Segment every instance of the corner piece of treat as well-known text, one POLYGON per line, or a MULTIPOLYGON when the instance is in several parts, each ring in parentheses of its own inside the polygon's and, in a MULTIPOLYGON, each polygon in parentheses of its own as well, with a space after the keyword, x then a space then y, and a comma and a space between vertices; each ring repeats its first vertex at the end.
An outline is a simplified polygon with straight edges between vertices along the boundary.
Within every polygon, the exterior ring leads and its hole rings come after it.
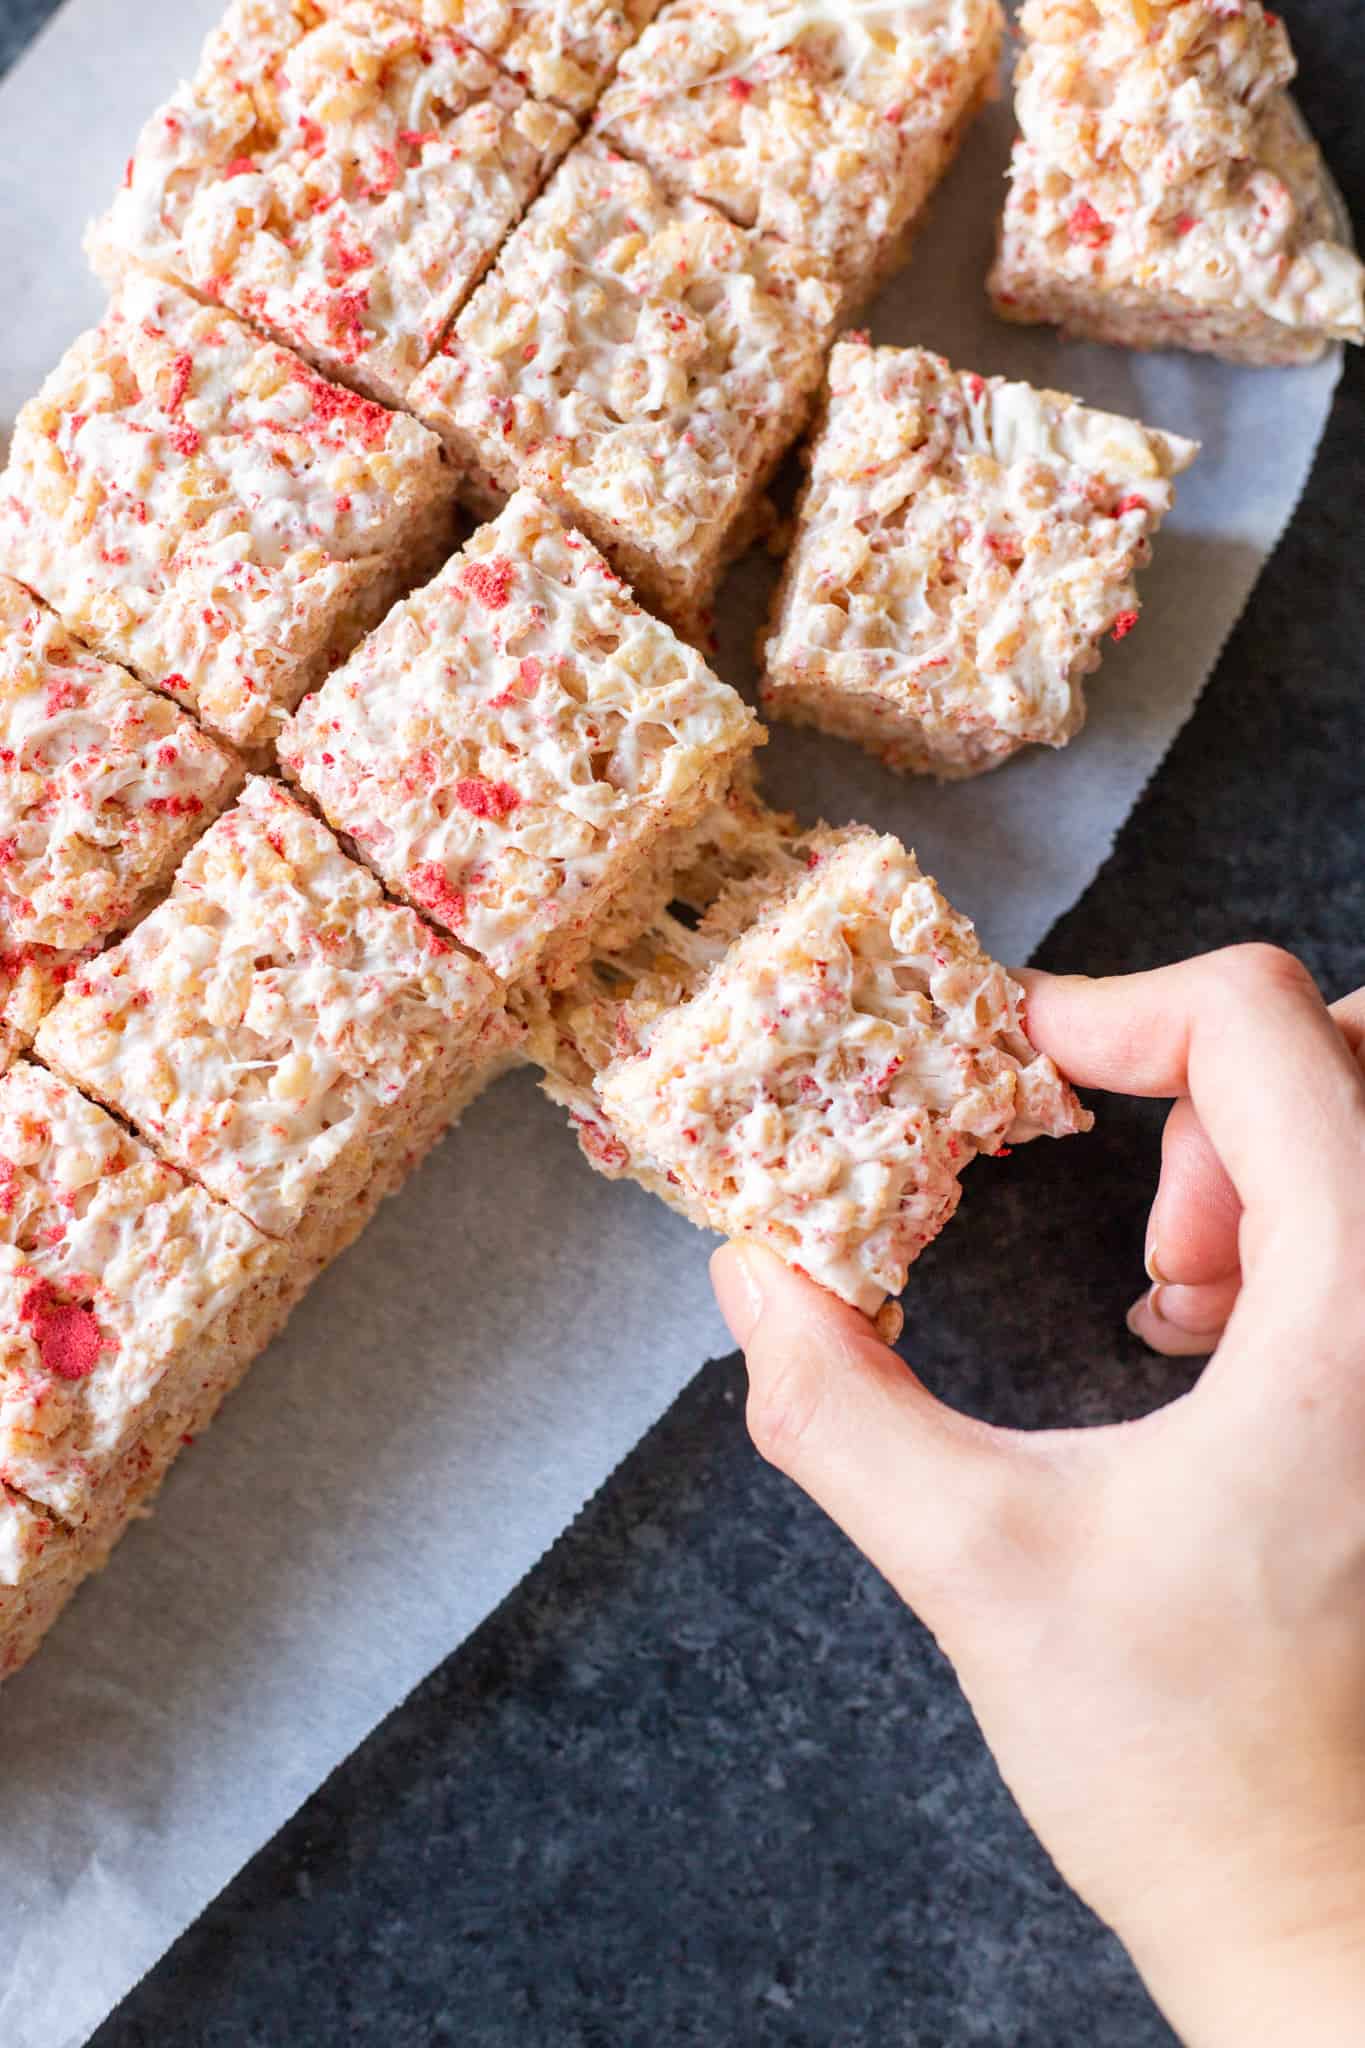
POLYGON ((0 573, 0 1071, 31 1038, 77 961, 133 922, 165 887, 182 853, 234 796, 244 776, 240 762, 169 701, 73 641, 50 610, 22 587, 0 573))
POLYGON ((416 422, 327 381, 296 355, 149 274, 129 273, 98 326, 79 338, 19 415, 0 489, 0 564, 48 602, 75 636, 193 711, 213 730, 255 754, 266 750, 279 718, 332 667, 442 548, 452 526, 454 482, 435 438, 416 422))
POLYGON ((669 836, 685 830, 717 799, 763 733, 753 714, 692 648, 638 606, 603 556, 532 493, 521 490, 428 585, 402 604, 299 711, 281 740, 281 761, 394 892, 418 906, 510 982, 559 972, 589 944, 593 927, 669 836))
POLYGON ((215 1404, 277 1327, 292 1300, 279 1250, 244 1218, 169 1167, 125 1128, 55 1075, 23 1059, 0 1079, 0 1482, 74 1527, 90 1520, 113 1466, 164 1416, 185 1429, 211 1394, 215 1404))
POLYGON ((461 475, 465 499, 479 516, 489 516, 519 485, 534 489, 595 543, 645 602, 691 640, 705 641, 712 597, 724 567, 748 544, 763 513, 765 484, 809 415, 836 320, 838 297, 834 282, 811 253, 738 226, 709 204, 671 197, 650 171, 589 140, 572 151, 513 234, 408 397, 413 411, 441 434, 461 475))
POLYGON ((743 225, 812 251, 838 281, 844 318, 873 294, 905 258, 921 215, 983 100, 994 92, 1004 17, 996 0, 887 0, 887 4, 766 4, 766 0, 673 0, 626 54, 598 109, 594 129, 607 144, 647 164, 671 192, 710 201, 743 225))
POLYGON ((752 1234, 870 1316, 903 1287, 908 1267, 956 1210, 961 1170, 976 1156, 1041 1135, 1063 1136, 1090 1128, 1093 1119, 1024 1031, 1022 990, 982 951, 970 922, 950 906, 897 840, 857 829, 792 837, 770 813, 746 855, 719 831, 701 850, 700 894, 716 891, 698 922, 665 915, 620 955, 596 958, 531 1037, 532 1054, 548 1068, 547 1090, 569 1108, 588 1158, 609 1176, 632 1176, 703 1226, 732 1236, 752 1234))
POLYGON ((382 0, 235 0, 204 46, 197 73, 146 123, 112 206, 87 239, 95 269, 114 286, 130 266, 140 266, 231 309, 298 351, 326 375, 395 406, 553 165, 577 137, 577 125, 563 109, 542 105, 450 28, 434 28, 382 0))
POLYGON ((1018 17, 1023 44, 1016 72, 1017 139, 990 292, 997 312, 1007 320, 1057 324, 1072 334, 1131 348, 1184 347, 1260 367, 1308 362, 1333 342, 1365 340, 1365 271, 1352 246, 1349 217, 1288 89, 1296 68, 1284 22, 1257 0, 1028 0, 1018 17))
POLYGON ((955 779, 994 768, 1027 744, 1064 745, 1084 722, 1083 679, 1099 665, 1105 638, 1122 639, 1137 623, 1140 605, 1133 580, 1173 499, 1172 479, 1196 457, 1197 444, 1023 383, 959 371, 924 349, 875 348, 853 336, 833 350, 824 416, 812 448, 792 546, 761 651, 763 705, 770 715, 850 738, 897 769, 955 779))
POLYGON ((439 1136, 517 1036, 492 977, 408 908, 388 902, 372 874, 345 855, 328 829, 278 784, 258 777, 187 855, 169 895, 128 937, 80 970, 40 1029, 36 1049, 47 1064, 128 1121, 168 1160, 270 1234, 291 1239, 299 1256, 332 1257, 439 1136))

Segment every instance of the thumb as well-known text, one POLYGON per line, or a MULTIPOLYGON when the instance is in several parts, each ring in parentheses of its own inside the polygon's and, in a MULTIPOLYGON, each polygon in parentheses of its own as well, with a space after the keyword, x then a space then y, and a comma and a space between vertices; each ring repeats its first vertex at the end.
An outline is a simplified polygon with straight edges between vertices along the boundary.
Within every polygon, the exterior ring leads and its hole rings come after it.
POLYGON ((940 1637, 951 1638, 967 1604, 1018 1588, 1021 1572, 1035 1572, 1048 1544, 1047 1437, 1017 1437, 958 1414, 941 1404, 874 1332, 864 1316, 792 1269, 762 1244, 745 1239, 722 1247, 710 1262, 713 1285, 732 1334, 745 1352, 750 1382, 747 1420, 756 1448, 828 1513, 940 1637))

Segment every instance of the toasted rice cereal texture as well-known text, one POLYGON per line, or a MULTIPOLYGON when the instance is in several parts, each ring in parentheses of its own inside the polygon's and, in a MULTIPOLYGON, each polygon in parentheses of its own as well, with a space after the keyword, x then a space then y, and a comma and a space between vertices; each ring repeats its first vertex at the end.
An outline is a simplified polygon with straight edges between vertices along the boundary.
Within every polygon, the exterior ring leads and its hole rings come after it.
POLYGON ((450 29, 430 31, 399 8, 363 0, 236 0, 205 46, 197 74, 146 124, 113 207, 89 237, 95 267, 115 284, 131 262, 222 303, 297 350, 319 369, 385 403, 396 406, 554 162, 576 138, 576 124, 562 109, 543 106, 450 29))
POLYGON ((280 743, 283 763, 393 890, 417 904, 510 981, 577 947, 665 834, 689 825, 718 795, 762 733, 751 713, 693 649, 637 606, 601 555, 529 491, 519 491, 430 585, 407 600, 299 712, 280 743))
POLYGON ((1024 384, 957 371, 927 350, 874 347, 853 338, 833 350, 826 415, 810 456, 810 477, 764 650, 763 704, 770 714, 850 737, 898 769, 960 778, 997 766, 1026 744, 1064 745, 1084 721, 1083 678, 1098 666, 1103 637, 1122 638, 1138 621, 1139 603, 1133 579, 1173 498, 1173 477, 1195 457, 1196 444, 1024 384))
POLYGON ((95 1487, 168 1402, 180 1409, 225 1368, 224 1328, 245 1301, 277 1275, 279 1251, 243 1218, 163 1164, 143 1144, 63 1081, 23 1060, 0 1080, 0 1481, 74 1524, 86 1520, 95 1487))
POLYGON ((436 440, 421 427, 321 378, 293 354, 257 337, 242 323, 147 275, 129 275, 99 326, 81 337, 19 416, 0 492, 0 561, 51 604, 73 634, 193 710, 215 731, 255 749, 265 745, 276 723, 387 608, 449 526, 452 485, 436 440))
POLYGON ((616 1024, 617 1054, 594 1082, 606 1124, 644 1177, 671 1184, 674 1200, 699 1224, 732 1236, 752 1234, 868 1314, 903 1287, 909 1264, 951 1217, 959 1198, 958 1175, 974 1156, 1042 1134, 1061 1136, 1088 1128, 1091 1120, 1048 1061, 1023 1034, 1021 990, 981 950, 970 922, 953 910, 896 839, 859 831, 828 836, 807 879, 786 887, 724 954, 689 1000, 647 1016, 634 1032, 629 1005, 616 1024))
POLYGON ((168 881, 181 854, 235 794, 241 780, 241 765, 168 701, 72 641, 53 613, 13 580, 0 574, 0 1071, 33 1033, 78 957, 130 923, 168 881))
POLYGON ((723 796, 696 824, 658 848, 658 858, 644 861, 631 888, 594 927, 592 949, 562 988, 518 990, 512 1001, 528 1025, 525 1054, 542 1072, 541 1086, 548 1097, 568 1111, 581 1148, 591 1165, 611 1179, 629 1173, 671 1202, 673 1187, 634 1159, 604 1117, 593 1083, 624 1045, 634 1046, 653 1017, 689 999, 729 945, 785 887, 806 874, 813 835, 801 835, 793 817, 771 810, 758 796, 751 777, 741 773, 723 796))
POLYGON ((1349 219, 1287 89, 1296 69, 1284 23, 1255 0, 1028 0, 1018 20, 1024 43, 1015 78, 1019 131, 991 290, 997 310, 1009 320, 1055 322, 1080 335, 1134 347, 1181 346, 1264 365, 1312 360, 1330 341, 1365 339, 1365 273, 1351 246, 1349 219))
POLYGON ((907 252, 909 232, 951 159, 974 110, 994 87, 1003 22, 998 0, 824 0, 674 0, 627 54, 598 109, 595 127, 607 143, 648 163, 670 191, 709 200, 739 222, 815 252, 840 283, 845 313, 871 295, 907 252))
POLYGON ((241 797, 186 857, 171 894, 130 936, 76 975, 39 1032, 38 1051, 49 1064, 139 1128, 162 1154, 272 1235, 318 1227, 317 1210, 343 1211, 395 1160, 430 1142, 428 1119, 510 1035, 493 979, 408 909, 387 903, 372 875, 343 854, 329 831, 275 783, 253 778, 241 797))
POLYGON ((621 56, 656 12, 662 0, 394 0, 429 26, 453 29, 485 52, 541 99, 554 101, 580 115, 589 111, 621 56))
POLYGON ((723 566, 749 539, 766 479, 808 415, 837 310, 835 288, 810 254, 739 228, 710 206, 686 199, 674 202, 647 170, 587 143, 569 154, 457 321, 445 348, 412 387, 410 403, 445 438, 477 507, 495 507, 521 483, 538 491, 601 548, 643 599, 691 638, 704 633, 706 609, 723 566))

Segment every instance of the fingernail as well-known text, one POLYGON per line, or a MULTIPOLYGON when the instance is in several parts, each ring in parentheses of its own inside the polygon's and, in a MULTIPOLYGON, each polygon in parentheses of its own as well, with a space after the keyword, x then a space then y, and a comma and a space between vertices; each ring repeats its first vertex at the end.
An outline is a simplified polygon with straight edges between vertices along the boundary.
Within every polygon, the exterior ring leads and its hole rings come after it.
POLYGON ((1151 1281, 1156 1284, 1165 1284, 1169 1277, 1163 1273, 1158 1262, 1156 1237, 1153 1233, 1148 1236, 1144 1254, 1144 1267, 1151 1281))
POLYGON ((758 1268, 762 1253, 755 1257, 748 1246, 738 1241, 721 1247, 711 1258, 710 1273, 717 1301, 731 1335, 741 1349, 745 1348, 763 1312, 764 1291, 758 1268))
POLYGON ((1134 1335, 1145 1336, 1141 1320, 1144 1313, 1159 1322, 1163 1320, 1161 1312, 1160 1301, 1164 1283, 1157 1282, 1133 1303, 1126 1315, 1126 1326, 1134 1335))

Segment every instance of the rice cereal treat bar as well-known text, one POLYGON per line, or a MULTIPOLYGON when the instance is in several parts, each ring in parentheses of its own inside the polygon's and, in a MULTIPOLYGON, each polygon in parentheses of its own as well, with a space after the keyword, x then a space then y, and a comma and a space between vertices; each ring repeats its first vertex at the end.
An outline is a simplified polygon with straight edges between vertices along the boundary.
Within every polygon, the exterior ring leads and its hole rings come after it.
POLYGON ((0 574, 0 1071, 27 1041, 78 958, 133 921, 168 881, 183 851, 233 797, 243 777, 239 763, 170 702, 72 641, 53 613, 13 580, 0 574))
POLYGON ((147 122, 111 211, 90 233, 91 258, 110 283, 136 264, 222 303, 298 351, 323 372, 387 404, 397 405, 510 228, 577 131, 568 113, 539 103, 450 29, 428 29, 396 7, 359 0, 236 0, 205 46, 197 75, 147 122))
POLYGON ((0 1081, 0 1481, 74 1525, 88 1518, 92 1490, 165 1409, 180 1417, 199 1404, 204 1388, 231 1380, 265 1339, 256 1337, 261 1318, 277 1315, 282 1267, 278 1249, 238 1213, 190 1182, 65 1081, 22 1059, 0 1081))
POLYGON ((629 1004, 616 1023, 617 1054, 594 1081, 604 1118, 638 1177, 667 1189, 694 1222, 729 1235, 752 1234, 869 1315, 903 1287, 908 1266, 951 1218, 959 1199, 959 1175, 973 1157, 1040 1134, 1060 1136, 1088 1128, 1091 1120, 1049 1061, 1030 1046, 1022 1025, 1022 994, 896 839, 855 830, 811 848, 815 865, 731 944, 688 1000, 648 1017, 634 1036, 629 1004))
POLYGON ((287 1315, 310 1273, 241 1217, 169 1168, 121 1126, 58 1078, 22 1059, 0 1081, 0 1678, 23 1662, 81 1578, 98 1565, 159 1482, 184 1441, 203 1428, 287 1315))
POLYGON ((1257 0, 1028 0, 1018 19, 1024 43, 1015 77, 1019 130, 991 288, 995 309, 1008 320, 1055 323, 1078 335, 1129 347, 1184 347, 1259 366, 1311 361, 1333 340, 1365 340, 1365 272, 1352 248, 1349 218, 1287 89, 1296 69, 1285 26, 1257 0))
POLYGON ((274 781, 252 779, 240 799, 187 855, 169 897, 127 938, 76 975, 39 1032, 36 1048, 47 1063, 135 1127, 169 1160, 270 1235, 289 1238, 294 1258, 322 1263, 350 1239, 483 1082, 514 1037, 492 978, 408 909, 387 903, 372 875, 345 856, 328 830, 274 781))
POLYGON ((297 356, 261 339, 235 318, 147 275, 129 275, 98 327, 81 336, 19 416, 0 490, 0 565, 41 594, 79 638, 190 708, 213 730, 256 752, 265 749, 278 718, 326 673, 437 553, 451 526, 453 485, 434 438, 419 426, 321 378, 297 356))
POLYGON ((906 4, 812 7, 783 0, 672 0, 626 57, 598 109, 595 126, 606 142, 647 163, 670 191, 710 200, 739 222, 815 252, 839 281, 844 314, 871 296, 904 259, 926 201, 943 175, 981 101, 994 90, 1003 23, 998 0, 906 0, 906 4))
POLYGON ((439 431, 465 475, 466 494, 478 510, 496 509, 520 483, 536 490, 595 542, 647 603, 689 638, 703 635, 710 598, 725 564, 746 544, 760 510, 762 487, 809 413, 836 311, 836 291, 811 255, 739 228, 711 207, 687 198, 674 203, 650 172, 591 143, 569 155, 459 317, 445 346, 410 390, 411 407, 439 431))
POLYGON ((1099 665, 1103 638, 1122 639, 1139 620, 1134 574, 1150 557, 1150 540, 1171 505, 1173 477, 1193 460, 1198 445, 1024 384, 957 371, 929 351, 872 346, 852 337, 832 352, 826 417, 809 457, 810 474, 765 647, 762 697, 769 714, 851 738, 898 769, 957 779, 995 767, 1028 743, 1063 746, 1084 722, 1083 678, 1099 665))
POLYGON ((296 716, 281 740, 281 761, 395 892, 419 906, 508 981, 550 973, 586 944, 591 928, 671 835, 685 830, 715 801, 762 734, 754 715, 693 649, 635 604, 602 555, 529 491, 519 491, 430 584, 400 605, 296 716))
POLYGON ((553 101, 579 115, 588 112, 621 56, 656 12, 661 0, 394 0, 428 25, 455 29, 524 84, 537 98, 553 101))

